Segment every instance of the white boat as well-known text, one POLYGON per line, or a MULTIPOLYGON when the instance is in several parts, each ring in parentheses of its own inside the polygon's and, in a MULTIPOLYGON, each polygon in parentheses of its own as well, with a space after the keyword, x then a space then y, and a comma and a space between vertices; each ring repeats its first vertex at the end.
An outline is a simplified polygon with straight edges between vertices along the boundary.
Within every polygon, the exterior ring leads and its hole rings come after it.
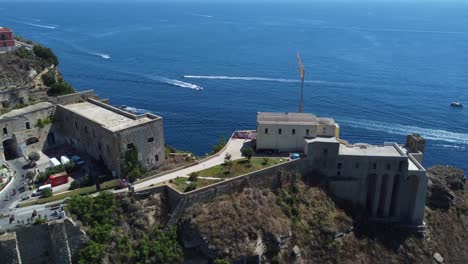
POLYGON ((463 104, 462 103, 458 101, 455 101, 451 103, 450 106, 455 107, 463 107, 463 104))

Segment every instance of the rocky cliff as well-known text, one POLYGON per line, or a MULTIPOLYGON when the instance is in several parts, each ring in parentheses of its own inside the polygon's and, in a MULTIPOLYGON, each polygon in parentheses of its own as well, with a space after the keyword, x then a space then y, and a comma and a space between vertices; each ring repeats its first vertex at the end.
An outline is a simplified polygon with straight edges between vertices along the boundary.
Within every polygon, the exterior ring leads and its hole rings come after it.
POLYGON ((294 181, 280 189, 272 190, 247 189, 235 195, 223 196, 209 203, 194 206, 187 211, 178 225, 184 247, 195 249, 211 259, 220 258, 235 260, 258 258, 263 263, 443 263, 468 263, 468 196, 465 190, 465 181, 463 171, 452 167, 438 166, 428 170, 430 181, 425 218, 427 229, 425 235, 412 234, 391 226, 374 225, 346 214, 346 207, 337 205, 320 187, 307 185, 301 181, 294 181))

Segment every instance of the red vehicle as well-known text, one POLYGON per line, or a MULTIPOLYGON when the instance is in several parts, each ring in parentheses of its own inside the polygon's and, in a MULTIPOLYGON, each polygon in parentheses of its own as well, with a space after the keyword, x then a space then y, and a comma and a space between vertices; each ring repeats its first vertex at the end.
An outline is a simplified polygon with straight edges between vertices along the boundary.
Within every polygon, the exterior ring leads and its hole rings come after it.
POLYGON ((68 183, 68 176, 67 172, 62 172, 60 173, 54 174, 49 176, 49 180, 48 181, 51 185, 53 187, 63 184, 68 183))

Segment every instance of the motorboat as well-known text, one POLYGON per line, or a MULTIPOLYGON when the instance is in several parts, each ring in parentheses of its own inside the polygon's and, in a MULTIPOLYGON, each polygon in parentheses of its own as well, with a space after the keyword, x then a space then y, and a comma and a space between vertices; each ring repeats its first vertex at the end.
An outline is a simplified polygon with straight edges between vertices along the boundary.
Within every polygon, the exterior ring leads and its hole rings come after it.
POLYGON ((462 103, 458 101, 455 101, 451 103, 450 106, 455 107, 463 107, 463 104, 462 103))

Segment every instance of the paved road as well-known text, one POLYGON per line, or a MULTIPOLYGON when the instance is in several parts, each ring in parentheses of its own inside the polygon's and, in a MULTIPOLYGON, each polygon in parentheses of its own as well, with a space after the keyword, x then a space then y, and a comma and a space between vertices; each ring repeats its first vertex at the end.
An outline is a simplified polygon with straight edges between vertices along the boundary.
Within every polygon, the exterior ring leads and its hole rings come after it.
POLYGON ((22 224, 28 224, 28 218, 32 218, 33 211, 36 210, 38 217, 39 215, 43 218, 47 218, 49 220, 59 219, 61 215, 59 207, 64 207, 64 205, 58 205, 57 202, 47 204, 30 206, 23 208, 14 208, 9 212, 8 216, 14 215, 14 220, 10 225, 10 217, 0 218, 0 230, 13 228, 14 226, 22 224))
POLYGON ((22 197, 27 195, 31 195, 32 191, 29 191, 27 187, 27 179, 21 175, 26 175, 27 171, 22 168, 28 162, 23 158, 19 158, 12 160, 6 161, 10 168, 12 175, 14 175, 13 182, 6 187, 2 192, 0 199, 0 213, 7 214, 10 210, 10 209, 15 207, 18 202, 22 197), (25 187, 26 191, 20 194, 18 190, 21 187, 25 187), (13 190, 17 191, 13 196, 13 190), (8 194, 8 199, 6 198, 8 194))
POLYGON ((155 185, 182 176, 186 176, 193 172, 199 171, 208 168, 224 163, 224 158, 227 153, 231 154, 233 160, 242 159, 241 148, 246 144, 250 144, 250 140, 238 139, 231 139, 228 144, 224 151, 221 152, 219 156, 193 166, 183 169, 155 178, 140 182, 134 185, 135 190, 143 189, 151 185, 155 185))

